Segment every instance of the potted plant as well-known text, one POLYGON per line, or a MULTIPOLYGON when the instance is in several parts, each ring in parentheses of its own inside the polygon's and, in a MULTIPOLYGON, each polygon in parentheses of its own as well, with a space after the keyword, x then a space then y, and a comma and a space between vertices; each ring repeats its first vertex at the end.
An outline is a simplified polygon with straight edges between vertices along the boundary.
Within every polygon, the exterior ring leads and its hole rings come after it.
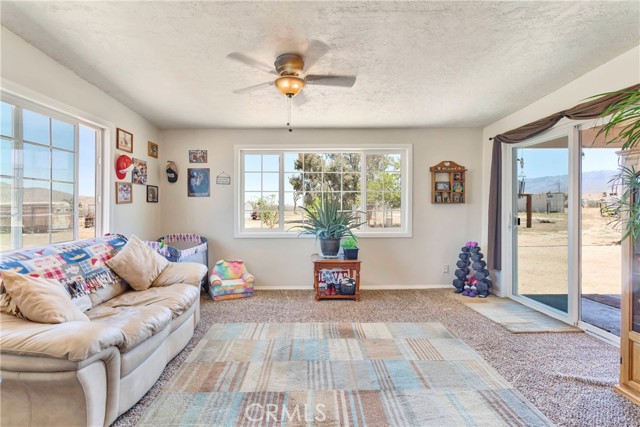
POLYGON ((345 259, 354 260, 358 259, 358 253, 359 249, 357 245, 357 240, 355 236, 349 237, 343 240, 342 244, 344 256, 345 259))
POLYGON ((325 257, 336 257, 340 247, 340 242, 343 237, 354 237, 352 230, 359 227, 365 223, 360 221, 360 213, 353 211, 344 211, 340 210, 340 202, 338 198, 325 195, 311 205, 301 207, 305 214, 305 219, 293 222, 299 224, 292 229, 299 229, 301 234, 314 235, 316 239, 320 240, 320 244, 322 253, 325 257))

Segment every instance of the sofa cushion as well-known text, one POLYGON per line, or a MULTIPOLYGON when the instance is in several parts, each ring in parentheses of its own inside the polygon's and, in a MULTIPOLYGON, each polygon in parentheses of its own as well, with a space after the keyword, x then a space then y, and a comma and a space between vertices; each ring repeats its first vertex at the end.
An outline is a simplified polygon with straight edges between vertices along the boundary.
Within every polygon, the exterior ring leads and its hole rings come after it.
MULTIPOLYGON (((172 319, 172 312, 167 308, 160 305, 121 306, 117 307, 107 305, 111 300, 106 303, 93 308, 86 313, 93 323, 102 323, 107 324, 122 331, 125 341, 118 346, 123 353, 128 351, 134 348, 142 342, 161 331, 169 325, 172 319)), ((120 298, 123 294, 113 299, 120 298)))
POLYGON ((168 265, 169 261, 150 248, 133 234, 123 249, 116 255, 105 263, 112 269, 130 285, 135 290, 140 291, 148 289, 154 281, 168 265))
POLYGON ((124 335, 122 331, 105 323, 95 322, 68 322, 57 324, 45 324, 32 322, 25 319, 21 319, 11 315, 0 313, 0 322, 2 329, 0 336, 0 348, 2 353, 6 353, 20 355, 45 356, 65 359, 73 361, 82 361, 112 346, 117 346, 124 343, 124 335))
POLYGON ((170 263, 154 281, 151 286, 154 287, 171 285, 179 283, 184 283, 191 284, 195 286, 199 286, 203 278, 207 276, 208 270, 204 264, 184 262, 186 263, 170 263))
POLYGON ((12 299, 24 317, 32 321, 42 323, 60 323, 74 321, 90 321, 72 301, 71 297, 59 281, 40 277, 33 277, 9 271, 2 271, 1 273, 6 292, 12 299))
POLYGON ((181 284, 161 287, 153 287, 143 292, 126 292, 104 303, 105 306, 118 308, 156 306, 167 307, 171 312, 174 319, 189 309, 199 297, 200 293, 199 288, 189 284, 181 284))

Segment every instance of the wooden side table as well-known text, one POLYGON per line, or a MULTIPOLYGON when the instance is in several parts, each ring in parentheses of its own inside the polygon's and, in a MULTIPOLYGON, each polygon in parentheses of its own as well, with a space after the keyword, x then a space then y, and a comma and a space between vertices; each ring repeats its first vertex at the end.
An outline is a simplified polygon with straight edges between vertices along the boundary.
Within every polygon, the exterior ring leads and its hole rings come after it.
POLYGON ((332 259, 316 258, 312 260, 314 265, 314 280, 315 298, 317 301, 323 299, 349 299, 359 301, 360 299, 359 287, 360 281, 360 270, 361 260, 332 259), (346 272, 350 278, 355 280, 355 295, 341 295, 343 294, 331 295, 327 294, 325 290, 320 289, 320 278, 321 270, 337 270, 346 272))

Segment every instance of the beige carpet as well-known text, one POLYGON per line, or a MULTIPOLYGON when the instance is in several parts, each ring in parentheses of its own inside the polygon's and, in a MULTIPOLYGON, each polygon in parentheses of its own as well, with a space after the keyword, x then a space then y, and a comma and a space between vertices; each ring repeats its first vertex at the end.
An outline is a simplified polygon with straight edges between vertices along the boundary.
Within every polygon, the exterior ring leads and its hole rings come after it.
POLYGON ((587 334, 578 333, 562 334, 549 333, 533 334, 514 334, 459 302, 451 289, 438 290, 363 291, 362 301, 314 301, 313 291, 261 291, 252 298, 232 301, 214 302, 204 296, 201 301, 201 320, 194 337, 185 350, 170 362, 160 379, 141 401, 113 423, 118 427, 137 425, 141 418, 205 334, 213 323, 260 322, 438 322, 471 347, 506 380, 557 426, 595 426, 640 427, 640 408, 625 399, 612 389, 618 383, 619 350, 587 334))
POLYGON ((546 332, 559 333, 578 333, 583 331, 559 320, 553 318, 508 298, 502 298, 491 296, 484 298, 469 298, 459 294, 455 297, 460 300, 463 304, 514 333, 542 333, 546 332))

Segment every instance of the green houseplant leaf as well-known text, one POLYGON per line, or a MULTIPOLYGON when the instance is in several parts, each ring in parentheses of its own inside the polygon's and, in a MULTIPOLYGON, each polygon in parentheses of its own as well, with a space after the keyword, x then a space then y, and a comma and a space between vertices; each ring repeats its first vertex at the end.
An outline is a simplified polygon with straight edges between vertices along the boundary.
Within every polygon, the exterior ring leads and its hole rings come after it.
POLYGON ((305 219, 292 222, 297 225, 289 229, 298 230, 300 234, 314 235, 318 239, 341 239, 346 236, 355 237, 352 230, 357 228, 364 224, 360 219, 360 212, 356 211, 344 211, 340 210, 340 202, 338 198, 326 195, 317 200, 312 205, 301 207, 305 214, 305 219))

